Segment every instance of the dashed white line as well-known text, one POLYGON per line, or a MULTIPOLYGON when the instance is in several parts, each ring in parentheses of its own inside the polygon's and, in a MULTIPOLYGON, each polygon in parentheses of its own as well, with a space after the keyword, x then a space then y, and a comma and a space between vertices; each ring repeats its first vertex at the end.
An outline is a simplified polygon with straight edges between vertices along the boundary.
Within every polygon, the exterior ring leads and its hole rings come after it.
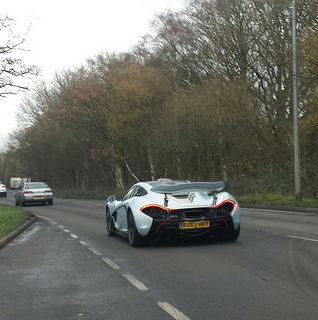
POLYGON ((133 275, 127 274, 123 274, 123 278, 124 277, 132 284, 138 289, 141 291, 147 291, 148 289, 144 284, 132 276, 133 275))
MULTIPOLYGON (((189 318, 180 311, 167 302, 159 302, 156 304, 176 320, 190 320, 190 318, 189 318)), ((138 289, 141 291, 145 291, 149 290, 144 284, 130 274, 122 274, 122 276, 138 289)), ((120 268, 115 262, 108 258, 102 258, 102 260, 115 270, 119 270, 120 268)), ((318 240, 305 238, 294 236, 286 236, 288 237, 301 239, 305 240, 314 241, 318 242, 318 240)), ((99 256, 102 255, 99 251, 93 248, 88 248, 90 251, 99 256)), ((70 233, 70 231, 66 229, 61 225, 56 225, 60 228, 64 230, 64 232, 70 233)), ((87 247, 89 245, 84 241, 79 241, 80 244, 87 247)), ((78 236, 74 234, 70 234, 74 239, 78 239, 78 236)), ((56 222, 52 222, 52 223, 57 224, 56 222)))
POLYGON ((160 307, 174 318, 174 319, 179 320, 190 320, 190 318, 189 318, 180 311, 172 306, 172 305, 167 302, 157 302, 158 306, 160 307))
POLYGON ((287 237, 292 238, 304 240, 308 241, 317 242, 318 242, 318 240, 316 239, 314 239, 302 237, 297 236, 287 235, 287 237))
POLYGON ((111 267, 116 270, 119 270, 120 268, 117 264, 110 259, 108 258, 103 258, 101 259, 105 262, 111 267))
POLYGON ((100 256, 101 255, 102 255, 99 251, 93 248, 87 248, 96 255, 100 256))

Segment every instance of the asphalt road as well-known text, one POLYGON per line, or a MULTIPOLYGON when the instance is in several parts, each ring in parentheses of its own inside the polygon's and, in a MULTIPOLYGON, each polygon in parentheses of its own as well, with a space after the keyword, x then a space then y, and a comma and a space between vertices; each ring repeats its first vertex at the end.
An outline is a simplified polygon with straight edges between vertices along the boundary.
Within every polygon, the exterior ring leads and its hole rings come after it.
MULTIPOLYGON (((39 217, 38 221, 14 241, 0 250, 0 319, 33 319, 125 319, 130 320, 139 319, 207 319, 212 320, 239 319, 317 319, 318 313, 318 214, 286 212, 252 209, 241 209, 242 225, 240 238, 235 243, 221 243, 213 241, 180 241, 174 244, 161 243, 139 248, 130 247, 128 240, 120 237, 109 238, 105 233, 104 201, 54 199, 54 206, 32 206, 26 207, 39 217)), ((10 192, 7 199, 0 199, 0 203, 15 205, 10 192)))

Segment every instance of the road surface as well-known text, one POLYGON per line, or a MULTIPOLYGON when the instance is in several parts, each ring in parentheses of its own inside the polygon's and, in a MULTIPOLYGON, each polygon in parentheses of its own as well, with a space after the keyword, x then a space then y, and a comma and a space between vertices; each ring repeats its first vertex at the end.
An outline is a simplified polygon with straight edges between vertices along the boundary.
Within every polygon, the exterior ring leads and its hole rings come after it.
MULTIPOLYGON (((23 234, 0 251, 0 318, 13 320, 22 319, 125 319, 129 320, 152 319, 208 320, 243 319, 318 319, 318 214, 249 209, 241 209, 242 223, 241 234, 237 242, 223 243, 213 241, 185 240, 172 244, 160 243, 138 248, 131 248, 127 239, 120 237, 107 237, 105 229, 105 201, 61 199, 54 199, 54 206, 26 206, 39 217, 38 221, 23 234)), ((9 192, 8 199, 0 199, 0 203, 14 205, 13 193, 9 192)))

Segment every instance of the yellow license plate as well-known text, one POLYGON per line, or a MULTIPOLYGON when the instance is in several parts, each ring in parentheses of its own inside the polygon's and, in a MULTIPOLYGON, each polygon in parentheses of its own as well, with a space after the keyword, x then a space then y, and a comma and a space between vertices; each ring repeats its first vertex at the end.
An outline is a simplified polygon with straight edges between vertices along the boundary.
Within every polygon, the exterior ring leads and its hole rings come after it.
POLYGON ((44 199, 44 196, 34 196, 34 199, 44 199))
POLYGON ((202 228, 206 228, 210 226, 210 221, 208 220, 203 220, 201 221, 194 221, 180 222, 179 225, 179 229, 191 229, 202 228))

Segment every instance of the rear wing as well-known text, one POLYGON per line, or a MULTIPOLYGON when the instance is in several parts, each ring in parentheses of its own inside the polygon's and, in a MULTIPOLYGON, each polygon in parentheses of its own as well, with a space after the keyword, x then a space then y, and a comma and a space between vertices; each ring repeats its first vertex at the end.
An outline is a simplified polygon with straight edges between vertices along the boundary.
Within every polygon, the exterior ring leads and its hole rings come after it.
POLYGON ((181 194, 187 192, 205 192, 209 193, 214 192, 219 192, 225 187, 225 183, 222 181, 218 181, 220 182, 196 182, 186 183, 176 184, 168 185, 170 184, 158 185, 151 188, 151 191, 158 193, 165 194, 181 194))

